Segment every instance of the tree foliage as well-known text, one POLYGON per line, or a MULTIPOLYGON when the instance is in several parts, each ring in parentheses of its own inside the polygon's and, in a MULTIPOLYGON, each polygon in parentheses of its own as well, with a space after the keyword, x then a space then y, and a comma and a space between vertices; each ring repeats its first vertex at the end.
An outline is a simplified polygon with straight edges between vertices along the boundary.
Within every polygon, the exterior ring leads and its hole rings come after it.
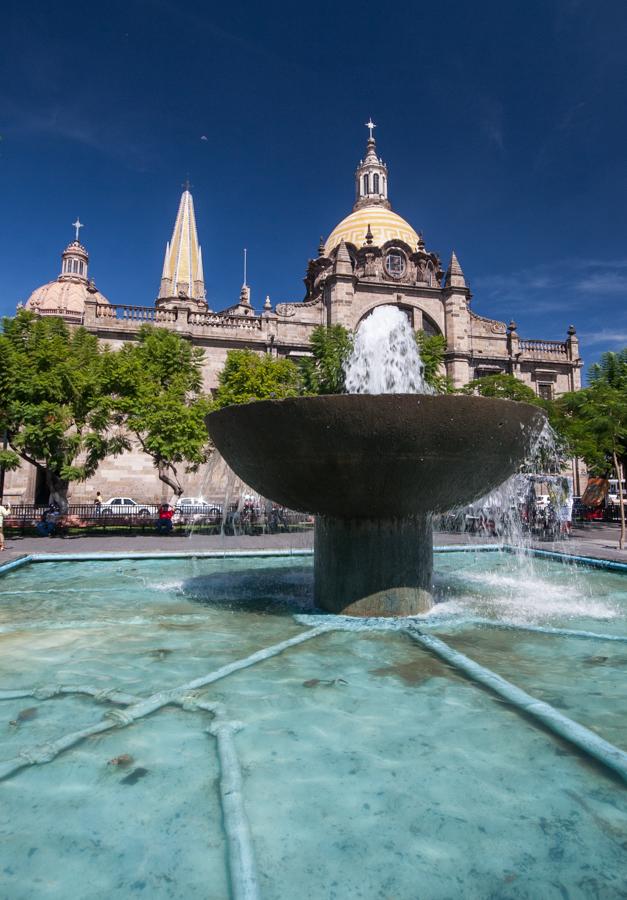
POLYGON ((464 394, 474 394, 486 397, 501 398, 543 406, 544 404, 531 388, 520 381, 513 375, 500 373, 475 379, 463 387, 460 392, 464 394))
MULTIPOLYGON (((603 475, 613 472, 620 486, 624 471, 624 462, 627 451, 627 390, 624 382, 615 379, 615 371, 606 379, 594 373, 590 386, 580 391, 565 394, 557 400, 555 405, 558 427, 567 438, 573 454, 583 458, 592 472, 603 475)), ((621 528, 619 547, 623 547, 625 539, 624 503, 621 495, 620 511, 621 517, 621 528)))
POLYGON ((453 386, 449 377, 443 373, 444 358, 447 347, 446 338, 440 334, 428 334, 423 330, 418 330, 415 335, 424 368, 423 376, 427 384, 440 394, 453 392, 453 386))
POLYGON ((259 355, 250 350, 232 350, 227 353, 225 365, 218 377, 219 385, 214 395, 213 407, 217 409, 230 405, 265 399, 281 399, 300 395, 303 391, 303 379, 299 366, 289 359, 273 357, 269 354, 259 355))
POLYGON ((111 354, 99 349, 97 338, 81 328, 70 331, 62 319, 55 317, 43 318, 23 309, 13 318, 4 318, 0 341, 0 432, 6 432, 9 450, 0 452, 0 463, 9 469, 18 468, 22 460, 30 463, 44 474, 50 495, 64 512, 67 508, 67 495, 70 483, 83 481, 93 475, 104 457, 122 452, 128 446, 124 436, 111 430, 111 406, 106 375, 111 354))
POLYGON ((125 345, 111 360, 110 379, 117 421, 152 460, 160 478, 179 496, 183 493, 179 472, 182 465, 186 472, 194 472, 208 458, 211 448, 204 420, 211 408, 210 399, 202 393, 202 365, 204 353, 174 332, 145 325, 138 331, 138 343, 125 345))
POLYGON ((304 392, 311 394, 338 394, 345 393, 345 383, 346 365, 353 346, 353 336, 341 323, 330 326, 317 326, 313 331, 310 338, 310 344, 312 356, 303 358, 301 362, 304 392))
POLYGON ((599 362, 592 365, 589 372, 589 380, 591 384, 602 382, 614 388, 627 391, 627 348, 624 348, 617 352, 608 351, 602 354, 599 362))
POLYGON ((576 392, 565 394, 556 401, 556 408, 558 427, 567 436, 572 452, 583 459, 591 470, 598 474, 607 474, 612 471, 614 453, 620 459, 625 455, 627 436, 627 393, 598 380, 586 388, 576 392))

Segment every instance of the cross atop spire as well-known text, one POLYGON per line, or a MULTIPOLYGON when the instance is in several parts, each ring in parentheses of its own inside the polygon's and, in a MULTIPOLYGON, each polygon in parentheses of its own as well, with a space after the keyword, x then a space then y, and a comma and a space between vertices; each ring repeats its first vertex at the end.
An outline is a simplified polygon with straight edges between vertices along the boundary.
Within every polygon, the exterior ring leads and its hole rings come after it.
POLYGON ((84 227, 83 223, 81 223, 79 218, 77 216, 77 220, 73 223, 72 224, 76 231, 75 241, 79 242, 79 232, 80 228, 84 227))
POLYGON ((373 141, 373 129, 377 127, 376 126, 372 121, 372 117, 369 117, 369 121, 364 125, 369 129, 369 139, 373 141))

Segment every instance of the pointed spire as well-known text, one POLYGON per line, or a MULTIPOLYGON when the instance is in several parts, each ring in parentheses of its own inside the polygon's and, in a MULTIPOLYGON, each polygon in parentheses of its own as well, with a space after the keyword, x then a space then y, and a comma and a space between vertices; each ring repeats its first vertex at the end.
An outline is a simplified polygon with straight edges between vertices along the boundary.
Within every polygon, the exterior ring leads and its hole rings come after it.
POLYGON ((445 287, 457 287, 466 288, 467 286, 463 272, 463 271, 454 251, 452 253, 450 262, 445 277, 445 287))
POLYGON ((171 240, 167 242, 159 295, 158 299, 180 297, 205 301, 205 291, 201 249, 199 244, 192 196, 186 183, 180 202, 171 240))
POLYGON ((335 260, 334 271, 336 274, 347 275, 352 275, 353 270, 351 257, 344 240, 342 240, 339 246, 335 260))
POLYGON ((324 237, 320 235, 320 240, 318 250, 318 257, 323 257, 325 254, 325 244, 324 237))

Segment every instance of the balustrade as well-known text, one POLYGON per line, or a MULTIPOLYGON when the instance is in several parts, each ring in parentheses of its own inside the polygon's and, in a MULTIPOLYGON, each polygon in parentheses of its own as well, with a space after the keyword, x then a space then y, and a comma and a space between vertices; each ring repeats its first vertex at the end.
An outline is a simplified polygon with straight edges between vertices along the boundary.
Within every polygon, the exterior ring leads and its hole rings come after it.
POLYGON ((256 317, 236 316, 228 316, 212 313, 193 312, 191 310, 188 314, 188 324, 195 326, 206 327, 206 326, 215 327, 241 328, 248 330, 261 330, 262 326, 261 319, 256 317))
POLYGON ((96 318, 101 319, 114 319, 123 321, 142 322, 163 322, 168 323, 177 321, 177 311, 145 306, 137 306, 113 304, 98 304, 96 307, 96 318))
POLYGON ((521 339, 519 343, 520 350, 526 352, 565 355, 567 354, 567 347, 565 342, 546 340, 529 340, 521 339))

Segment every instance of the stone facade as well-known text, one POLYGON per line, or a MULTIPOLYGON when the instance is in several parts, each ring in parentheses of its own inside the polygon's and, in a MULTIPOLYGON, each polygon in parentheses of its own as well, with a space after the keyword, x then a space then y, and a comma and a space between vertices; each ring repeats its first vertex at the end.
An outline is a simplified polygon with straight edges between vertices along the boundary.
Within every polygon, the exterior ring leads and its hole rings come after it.
MULTIPOLYGON (((569 326, 565 340, 530 340, 519 337, 516 324, 483 317, 471 310, 472 295, 454 252, 445 272, 437 253, 427 250, 422 235, 391 209, 388 193, 388 169, 377 154, 372 130, 364 160, 359 163, 355 176, 355 203, 352 211, 319 246, 318 256, 307 264, 305 300, 271 306, 268 298, 260 314, 252 308, 249 287, 244 283, 238 302, 220 312, 211 312, 206 300, 193 203, 188 188, 182 196, 171 241, 167 244, 159 294, 154 306, 132 306, 109 303, 87 279, 87 253, 77 240, 64 251, 61 276, 47 287, 45 310, 39 302, 42 288, 33 293, 26 306, 48 315, 60 314, 73 324, 80 322, 103 342, 115 348, 135 339, 139 327, 145 323, 172 329, 205 351, 204 384, 207 391, 215 389, 229 349, 247 349, 276 356, 297 357, 309 352, 309 337, 316 326, 340 323, 352 331, 376 306, 393 304, 405 310, 414 328, 446 336, 445 371, 458 388, 475 378, 494 373, 512 373, 541 396, 551 397, 580 388, 581 359, 574 327, 569 326), (82 303, 73 303, 71 312, 51 302, 71 277, 80 286, 82 303), (83 272, 67 272, 68 261, 75 256, 84 262, 83 272)), ((103 463, 96 476, 87 483, 72 486, 71 500, 75 502, 91 501, 97 489, 106 495, 127 495, 141 501, 160 500, 166 496, 149 459, 137 451, 103 463)), ((25 466, 19 472, 7 474, 5 496, 13 501, 33 502, 37 491, 33 467, 25 466)), ((206 486, 206 471, 186 478, 186 493, 209 495, 216 485, 206 486)))

